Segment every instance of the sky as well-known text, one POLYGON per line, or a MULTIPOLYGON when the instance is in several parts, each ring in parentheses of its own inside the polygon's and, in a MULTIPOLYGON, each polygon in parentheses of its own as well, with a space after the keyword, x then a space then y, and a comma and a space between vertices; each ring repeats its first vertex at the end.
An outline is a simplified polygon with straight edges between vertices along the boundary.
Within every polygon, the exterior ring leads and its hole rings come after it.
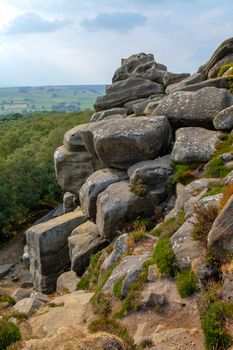
POLYGON ((0 86, 20 86, 77 84, 103 84, 110 83, 114 72, 120 65, 121 59, 140 52, 153 53, 156 61, 167 65, 169 71, 177 73, 187 72, 192 73, 197 71, 198 67, 209 59, 213 52, 222 41, 233 36, 233 0, 0 0, 0 86))

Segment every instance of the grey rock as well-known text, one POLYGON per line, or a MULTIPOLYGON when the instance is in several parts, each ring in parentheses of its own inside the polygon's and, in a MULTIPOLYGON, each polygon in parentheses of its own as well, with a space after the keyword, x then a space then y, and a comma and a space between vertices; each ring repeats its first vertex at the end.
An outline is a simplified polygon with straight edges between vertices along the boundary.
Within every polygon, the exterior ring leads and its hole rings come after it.
POLYGON ((229 302, 232 303, 233 301, 233 276, 232 271, 231 273, 225 274, 223 276, 223 285, 222 294, 222 298, 225 302, 229 302))
POLYGON ((11 271, 14 266, 14 264, 10 263, 8 264, 1 264, 0 267, 0 279, 2 279, 11 271))
POLYGON ((209 71, 208 74, 208 78, 216 78, 218 76, 219 70, 223 65, 228 64, 233 62, 233 53, 224 57, 218 61, 217 62, 209 71))
POLYGON ((228 90, 224 89, 219 89, 213 87, 203 88, 195 92, 175 91, 162 100, 158 107, 154 111, 152 115, 165 115, 173 126, 177 128, 179 127, 186 126, 192 127, 193 126, 213 127, 213 119, 220 111, 230 106, 232 102, 232 96, 228 90))
POLYGON ((81 209, 73 212, 65 214, 62 216, 32 227, 26 231, 26 237, 30 259, 30 269, 33 279, 33 283, 37 291, 48 293, 55 291, 56 287, 56 280, 61 274, 69 269, 70 264, 68 242, 68 238, 74 228, 86 221, 81 209))
POLYGON ((102 128, 98 127, 93 133, 93 139, 94 147, 99 159, 108 166, 113 168, 126 169, 138 161, 151 159, 164 154, 170 145, 171 139, 171 129, 166 117, 162 116, 158 117, 137 117, 124 119, 120 124, 116 121, 113 121, 102 126, 102 128))
POLYGON ((63 212, 64 214, 74 210, 76 209, 78 204, 78 200, 77 196, 72 193, 68 192, 66 192, 63 197, 63 212))
POLYGON ((149 215, 153 212, 154 208, 153 204, 150 197, 145 197, 141 198, 132 193, 130 189, 129 182, 124 181, 110 185, 104 192, 98 195, 97 202, 97 212, 96 221, 100 234, 110 241, 114 239, 118 234, 120 230, 124 227, 126 221, 137 214, 149 215))
POLYGON ((65 133, 63 143, 67 150, 71 152, 80 151, 86 151, 85 148, 82 138, 82 134, 81 131, 85 128, 87 124, 81 124, 71 129, 65 133))
POLYGON ((230 257, 233 252, 233 220, 232 216, 233 206, 233 197, 232 195, 227 203, 221 211, 214 222, 211 230, 208 235, 208 243, 207 245, 215 257, 221 261, 225 261, 230 257))
POLYGON ((190 219, 184 223, 176 232, 171 238, 171 242, 173 251, 176 257, 178 264, 180 268, 186 268, 190 267, 193 260, 197 258, 201 255, 201 249, 197 241, 195 241, 192 235, 192 233, 194 226, 194 222, 190 219))
POLYGON ((199 263, 196 269, 197 276, 202 286, 207 286, 210 281, 218 281, 220 277, 218 267, 215 265, 209 265, 205 263, 201 263, 200 265, 199 263))
POLYGON ((126 109, 124 108, 113 108, 111 109, 94 113, 91 118, 90 121, 90 122, 94 122, 103 120, 109 117, 117 115, 122 115, 120 116, 126 117, 126 109))
POLYGON ((128 102, 124 104, 124 108, 126 109, 127 115, 131 115, 134 114, 134 107, 140 105, 145 104, 143 103, 148 103, 148 98, 142 98, 144 99, 139 99, 131 101, 128 102))
POLYGON ((214 131, 207 130, 203 128, 197 127, 187 127, 176 130, 176 140, 172 151, 171 158, 174 162, 182 164, 192 163, 199 162, 208 162, 215 151, 215 147, 216 143, 220 141, 219 137, 221 133, 214 131))
POLYGON ((125 254, 127 253, 128 249, 128 240, 129 238, 127 233, 120 235, 115 241, 113 246, 113 250, 104 261, 101 267, 101 272, 103 272, 113 267, 116 262, 125 254))
POLYGON ((132 109, 134 114, 137 116, 142 116, 144 115, 144 111, 147 106, 150 102, 150 100, 148 99, 143 102, 140 102, 132 105, 132 109))
POLYGON ((121 295, 124 297, 128 296, 127 295, 128 289, 130 285, 131 284, 135 281, 142 270, 143 263, 148 259, 149 259, 150 255, 148 254, 144 254, 146 255, 130 256, 126 256, 120 263, 113 271, 111 275, 103 287, 103 292, 110 293, 112 293, 115 284, 120 278, 124 278, 122 285, 121 291, 121 295))
POLYGON ((14 299, 16 303, 21 300, 25 298, 29 298, 33 290, 32 288, 26 288, 18 287, 14 293, 12 294, 12 298, 14 299))
POLYGON ((33 291, 31 294, 30 298, 32 298, 39 301, 44 303, 45 304, 49 302, 50 300, 50 299, 47 295, 40 292, 33 291))
POLYGON ((28 247, 26 244, 24 247, 24 252, 22 256, 22 262, 24 263, 27 268, 29 268, 30 264, 30 257, 28 251, 28 247))
POLYGON ((215 129, 220 130, 228 130, 233 128, 233 105, 223 110, 216 115, 213 121, 213 122, 215 129))
POLYGON ((152 101, 148 103, 143 113, 144 113, 144 115, 148 116, 152 114, 153 112, 158 106, 162 99, 163 98, 155 98, 157 99, 150 100, 148 101, 152 101))
POLYGON ((229 152, 225 153, 219 156, 219 158, 223 160, 224 162, 228 162, 233 160, 233 154, 229 152))
POLYGON ((44 306, 44 304, 43 302, 33 298, 24 298, 16 303, 13 308, 17 311, 21 313, 25 314, 28 316, 30 316, 38 310, 39 308, 44 306))
POLYGON ((172 92, 181 90, 187 86, 189 86, 195 84, 201 83, 203 81, 203 77, 202 77, 201 73, 195 73, 189 77, 184 79, 180 82, 178 83, 174 83, 167 86, 166 90, 166 94, 170 94, 172 92))
POLYGON ((95 107, 96 111, 99 111, 117 107, 123 107, 126 102, 143 98, 148 97, 153 94, 160 94, 164 93, 164 86, 146 79, 138 78, 129 78, 126 80, 117 82, 112 85, 108 90, 106 95, 98 97, 95 103, 95 107))
POLYGON ((64 191, 70 192, 78 195, 79 190, 85 181, 87 177, 93 173, 94 171, 93 157, 89 153, 85 151, 81 152, 71 152, 67 150, 64 146, 60 146, 56 151, 54 155, 55 164, 55 168, 57 180, 58 183, 64 191))
POLYGON ((155 292, 146 291, 141 294, 140 300, 141 306, 146 308, 149 307, 163 306, 165 303, 165 295, 162 293, 153 293, 155 292))
POLYGON ((113 169, 105 169, 107 168, 96 171, 89 177, 81 188, 79 194, 80 201, 82 209, 86 217, 95 220, 96 214, 96 203, 98 194, 102 192, 110 185, 117 182, 125 180, 128 178, 127 173, 119 170, 113 169))
POLYGON ((199 82, 200 83, 186 85, 182 85, 182 82, 177 84, 172 91, 172 92, 177 91, 186 91, 195 92, 203 88, 212 87, 224 89, 228 89, 228 84, 227 79, 223 78, 225 77, 220 77, 218 78, 212 79, 199 82))
POLYGON ((130 179, 130 183, 132 190, 137 187, 143 184, 148 190, 152 189, 156 190, 158 188, 163 188, 166 192, 166 183, 168 179, 174 172, 171 167, 171 163, 170 155, 165 155, 167 156, 160 157, 153 160, 145 161, 137 163, 132 166, 128 168, 128 174, 130 179))
POLYGON ((90 261, 90 256, 95 253, 104 248, 108 244, 106 240, 99 234, 97 227, 94 223, 88 221, 74 230, 68 240, 70 254, 71 264, 71 270, 76 272, 78 276, 81 276, 84 272, 90 261))
POLYGON ((57 292, 68 291, 71 293, 75 291, 79 280, 77 277, 76 273, 73 271, 69 271, 60 275, 57 280, 57 285, 56 290, 57 292))
POLYGON ((233 38, 232 38, 225 40, 216 50, 212 56, 207 63, 201 66, 198 70, 203 76, 206 79, 208 76, 209 71, 214 67, 216 63, 224 58, 224 57, 229 55, 233 53, 233 38))
POLYGON ((163 84, 166 86, 173 84, 179 83, 180 82, 185 79, 190 77, 190 74, 188 73, 183 73, 177 74, 169 72, 166 72, 163 77, 163 84))

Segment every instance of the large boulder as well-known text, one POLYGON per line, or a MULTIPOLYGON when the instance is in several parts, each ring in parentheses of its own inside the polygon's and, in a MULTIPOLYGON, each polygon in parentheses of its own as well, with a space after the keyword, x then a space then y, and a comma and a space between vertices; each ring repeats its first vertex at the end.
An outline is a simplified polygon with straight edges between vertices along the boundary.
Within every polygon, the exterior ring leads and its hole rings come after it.
POLYGON ((229 130, 233 128, 233 105, 223 110, 216 115, 213 121, 213 122, 215 129, 220 130, 229 130))
POLYGON ((211 87, 206 87, 195 92, 177 91, 172 93, 162 100, 158 107, 154 111, 152 115, 154 116, 165 115, 173 126, 177 128, 184 126, 192 126, 213 127, 213 119, 220 111, 228 107, 232 104, 232 96, 228 90, 211 87))
POLYGON ((41 291, 47 293, 54 292, 56 289, 56 283, 58 276, 69 269, 70 265, 68 242, 68 238, 74 228, 86 221, 86 219, 81 210, 76 210, 76 211, 68 213, 44 223, 33 226, 26 231, 26 238, 28 247, 28 251, 30 259, 30 269, 33 279, 33 284, 37 291, 41 291))
POLYGON ((208 77, 209 72, 216 64, 217 63, 225 57, 229 55, 233 54, 233 38, 232 38, 225 40, 216 50, 212 56, 207 63, 203 65, 199 68, 198 73, 199 71, 206 80, 208 77))
POLYGON ((157 189, 158 188, 162 188, 165 192, 166 188, 166 183, 169 177, 173 174, 173 170, 171 167, 171 160, 170 155, 165 155, 167 156, 160 157, 153 160, 145 161, 140 162, 135 164, 128 169, 128 173, 130 180, 130 184, 132 189, 139 186, 144 185, 147 190, 157 189))
POLYGON ((106 240, 99 234, 97 226, 93 222, 88 221, 81 225, 74 230, 68 240, 70 254, 71 264, 71 269, 76 272, 78 276, 81 276, 84 272, 90 261, 90 256, 95 253, 102 249, 108 244, 106 240))
POLYGON ((120 292, 121 296, 126 297, 128 292, 129 287, 137 278, 142 270, 143 264, 146 260, 148 260, 150 256, 149 254, 144 254, 146 255, 131 256, 127 256, 123 258, 119 265, 114 269, 111 275, 108 280, 103 287, 103 292, 108 293, 113 293, 113 289, 115 284, 122 278, 123 278, 123 282, 122 283, 120 292))
POLYGON ((56 291, 59 292, 67 292, 67 291, 71 293, 75 291, 76 290, 79 279, 74 271, 67 271, 60 275, 58 279, 57 278, 56 291))
POLYGON ((217 217, 208 236, 208 247, 217 259, 224 261, 231 258, 233 253, 233 219, 232 215, 233 209, 233 195, 231 197, 225 206, 221 211, 217 217))
POLYGON ((23 299, 22 299, 19 301, 14 305, 14 309, 18 312, 27 315, 25 316, 30 316, 38 310, 39 308, 44 306, 45 304, 44 302, 32 297, 28 297, 23 299))
POLYGON ((86 181, 81 188, 79 193, 79 197, 82 209, 86 217, 90 218, 95 220, 96 214, 96 203, 98 194, 104 191, 111 184, 125 180, 128 178, 127 173, 116 169, 101 169, 92 174, 86 181))
POLYGON ((97 212, 96 221, 100 234, 110 241, 118 235, 120 230, 123 228, 128 219, 132 218, 136 215, 149 215, 153 213, 154 207, 151 199, 149 195, 142 198, 136 195, 130 190, 130 186, 128 181, 123 181, 111 185, 103 192, 98 196, 97 201, 97 212))
POLYGON ((115 121, 107 122, 91 130, 93 138, 89 137, 90 150, 94 149, 99 159, 108 166, 113 168, 126 169, 138 161, 152 159, 164 154, 170 145, 171 141, 171 129, 166 117, 161 116, 157 117, 139 117, 123 119, 121 123, 115 121))
POLYGON ((77 152, 73 152, 69 151, 66 147, 62 146, 56 150, 54 155, 56 176, 58 183, 64 191, 67 191, 76 194, 78 194, 81 187, 85 181, 87 177, 91 175, 94 171, 93 156, 86 151, 77 152))
POLYGON ((63 143, 67 150, 71 152, 80 151, 86 151, 84 143, 82 139, 82 135, 81 131, 85 128, 87 124, 81 124, 71 129, 65 133, 63 143))
POLYGON ((164 94, 164 86, 160 84, 151 81, 147 79, 139 78, 129 78, 125 80, 117 82, 108 87, 106 95, 98 97, 95 103, 95 107, 96 111, 99 111, 117 107, 123 107, 125 103, 132 100, 136 100, 142 98, 148 97, 153 94, 164 94))
POLYGON ((216 143, 220 141, 218 137, 222 134, 220 132, 212 131, 203 128, 197 127, 188 127, 176 130, 176 140, 172 151, 171 158, 174 162, 182 164, 192 163, 199 162, 208 162, 215 151, 215 147, 216 143))
POLYGON ((196 73, 192 75, 191 76, 186 78, 179 82, 173 83, 167 86, 166 90, 166 94, 170 94, 172 92, 182 90, 182 89, 191 85, 200 83, 203 81, 203 77, 202 77, 201 73, 196 73))

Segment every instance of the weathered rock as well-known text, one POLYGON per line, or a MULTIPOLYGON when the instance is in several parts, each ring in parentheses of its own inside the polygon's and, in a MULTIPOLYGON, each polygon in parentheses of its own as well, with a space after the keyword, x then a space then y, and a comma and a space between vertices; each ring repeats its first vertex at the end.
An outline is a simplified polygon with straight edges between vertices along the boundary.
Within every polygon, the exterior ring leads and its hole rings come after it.
POLYGON ((91 118, 90 121, 90 122, 94 122, 103 120, 109 117, 117 115, 122 115, 120 116, 126 117, 127 113, 125 108, 113 108, 111 109, 94 113, 91 118))
POLYGON ((208 78, 216 78, 218 76, 219 70, 223 65, 228 64, 233 62, 233 53, 231 54, 230 54, 226 56, 220 60, 209 70, 208 74, 208 78))
POLYGON ((223 110, 216 115, 213 121, 213 122, 215 129, 220 130, 228 130, 233 128, 233 105, 223 110))
POLYGON ((63 190, 76 194, 78 194, 79 190, 85 181, 87 177, 91 175, 94 171, 93 161, 93 157, 89 153, 85 151, 81 152, 71 152, 67 150, 64 146, 60 146, 56 151, 54 155, 55 162, 55 166, 57 181, 63 190))
POLYGON ((147 106, 150 102, 152 100, 146 99, 145 101, 134 104, 132 106, 133 113, 137 116, 142 116, 144 115, 144 111, 147 106))
POLYGON ((68 291, 71 293, 75 291, 79 280, 77 277, 76 273, 73 271, 69 271, 60 275, 57 280, 57 285, 56 290, 57 292, 68 291))
POLYGON ((33 290, 32 288, 24 288, 21 287, 17 288, 15 292, 12 295, 12 296, 16 303, 21 300, 27 298, 29 298, 33 290))
POLYGON ((18 312, 25 314, 28 316, 30 316, 38 310, 39 308, 44 306, 44 304, 43 302, 33 298, 25 298, 19 301, 14 305, 14 309, 18 312))
POLYGON ((67 150, 71 152, 82 151, 86 151, 83 140, 82 139, 82 135, 81 131, 85 128, 87 124, 81 124, 71 129, 65 133, 63 143, 67 150))
POLYGON ((192 127, 193 126, 213 127, 213 120, 216 115, 222 110, 230 106, 232 102, 232 96, 228 90, 224 89, 219 89, 212 87, 203 88, 195 92, 176 91, 172 93, 162 100, 158 107, 154 111, 152 115, 165 115, 173 126, 177 128, 179 127, 186 126, 192 127))
POLYGON ((166 94, 170 94, 172 92, 181 90, 187 86, 194 85, 192 84, 197 84, 203 81, 203 77, 202 77, 201 73, 195 73, 189 77, 184 79, 180 82, 178 83, 174 83, 167 86, 166 90, 166 94))
POLYGON ((148 291, 141 293, 141 298, 140 302, 142 307, 150 307, 163 306, 165 303, 165 297, 163 293, 157 294, 159 293, 155 293, 148 291))
POLYGON ((96 111, 99 111, 117 107, 123 107, 126 102, 143 98, 148 97, 153 94, 160 94, 164 93, 164 86, 146 79, 140 78, 129 78, 125 80, 117 82, 108 87, 107 94, 103 96, 98 97, 95 103, 95 107, 96 111))
POLYGON ((191 197, 186 203, 185 202, 184 209, 186 214, 185 217, 188 218, 194 215, 195 215, 195 211, 197 204, 199 210, 204 210, 208 208, 214 210, 219 208, 219 206, 220 202, 223 197, 223 194, 221 193, 214 195, 209 196, 202 198, 202 197, 205 193, 205 191, 202 192, 196 196, 191 197))
POLYGON ((127 295, 128 289, 130 285, 131 284, 135 281, 142 270, 143 263, 151 256, 148 254, 144 255, 132 256, 126 256, 121 262, 113 271, 111 275, 103 287, 103 292, 110 293, 112 293, 115 284, 119 279, 124 277, 124 279, 122 283, 121 291, 121 295, 124 297, 128 296, 127 295))
POLYGON ((208 76, 209 71, 214 67, 216 63, 224 58, 224 57, 229 55, 233 53, 233 38, 231 38, 229 39, 224 41, 216 50, 213 54, 212 56, 207 63, 201 66, 198 70, 203 76, 206 79, 208 76))
POLYGON ((172 248, 177 260, 178 264, 180 268, 186 268, 190 267, 193 260, 200 256, 201 252, 200 246, 199 245, 197 241, 195 241, 192 235, 192 230, 193 232, 194 224, 193 222, 190 218, 189 220, 185 222, 171 238, 172 248))
POLYGON ((89 264, 91 255, 104 248, 108 244, 106 240, 100 235, 97 226, 93 223, 89 221, 83 224, 78 227, 72 232, 72 236, 68 238, 69 249, 71 262, 71 269, 76 272, 78 276, 82 275, 89 264))
POLYGON ((70 264, 68 242, 68 238, 74 228, 86 221, 86 219, 80 209, 76 211, 72 212, 38 225, 34 226, 27 230, 26 237, 30 259, 30 270, 36 290, 47 293, 52 292, 56 289, 56 280, 62 273, 69 269, 70 264))
POLYGON ((0 267, 0 279, 2 279, 11 271, 14 266, 15 265, 11 263, 9 264, 1 264, 0 267))
POLYGON ((211 155, 216 151, 215 147, 216 143, 220 141, 219 137, 221 133, 214 131, 207 130, 203 128, 197 127, 188 127, 176 130, 176 140, 172 151, 171 158, 174 162, 182 164, 192 163, 199 162, 207 162, 211 159, 211 155))
POLYGON ((125 180, 128 178, 127 173, 119 170, 113 169, 101 169, 92 174, 86 181, 81 188, 79 193, 79 197, 82 209, 86 217, 95 220, 96 214, 96 206, 97 196, 107 188, 111 184, 125 180))
POLYGON ((130 178, 130 183, 132 190, 136 187, 143 185, 148 190, 154 190, 159 189, 165 192, 166 190, 166 183, 169 177, 173 174, 173 169, 169 166, 171 166, 171 162, 170 155, 165 156, 161 157, 154 160, 145 161, 137 163, 132 166, 128 169, 128 174, 130 178))
POLYGON ((220 278, 219 273, 218 266, 213 264, 211 265, 209 265, 205 263, 201 263, 195 268, 197 276, 202 286, 206 287, 210 281, 219 281, 220 278))
POLYGON ((63 212, 64 214, 72 211, 76 209, 78 204, 78 200, 77 196, 72 193, 68 192, 66 192, 63 197, 63 212))
POLYGON ((223 275, 223 284, 222 295, 222 299, 226 302, 233 302, 233 273, 231 272, 228 273, 223 275))
POLYGON ((127 253, 128 249, 128 240, 129 238, 127 233, 120 235, 115 241, 113 246, 113 250, 109 255, 104 261, 101 267, 101 272, 103 272, 113 267, 116 262, 125 254, 127 253))
POLYGON ((45 304, 49 302, 50 300, 48 296, 48 295, 41 293, 42 292, 33 291, 30 296, 30 298, 32 298, 39 301, 43 302, 45 304))
POLYGON ((141 99, 130 101, 124 104, 124 108, 126 109, 127 115, 132 115, 134 112, 134 107, 140 104, 141 105, 148 102, 148 98, 145 98, 141 99))
POLYGON ((227 79, 224 78, 224 77, 220 77, 218 78, 202 81, 198 83, 186 85, 184 85, 183 87, 182 82, 178 84, 172 90, 172 92, 179 91, 184 91, 195 92, 203 88, 212 87, 224 89, 228 89, 229 84, 228 83, 227 79))
POLYGON ((233 252, 233 220, 232 216, 233 206, 233 196, 232 196, 217 217, 208 236, 208 248, 211 250, 215 257, 222 261, 228 260, 233 252))
POLYGON ((163 84, 166 86, 173 84, 179 83, 180 82, 185 79, 190 77, 190 75, 189 73, 185 73, 177 74, 169 72, 166 72, 163 77, 163 84))
POLYGON ((98 195, 97 202, 97 212, 96 221, 100 234, 110 241, 117 236, 119 231, 124 227, 126 221, 137 214, 147 215, 151 214, 154 208, 153 204, 150 197, 145 197, 141 198, 132 193, 130 189, 129 182, 124 181, 110 185, 104 192, 98 195))
POLYGON ((152 159, 160 155, 164 154, 170 145, 171 139, 171 129, 166 117, 161 116, 159 117, 138 117, 125 119, 119 124, 116 120, 99 127, 93 131, 93 141, 95 150, 100 160, 110 167, 115 167, 121 169, 126 169, 131 165, 139 161, 144 160, 152 159))
POLYGON ((149 100, 149 102, 146 107, 143 113, 144 113, 144 115, 148 116, 152 114, 153 112, 158 106, 162 99, 163 98, 154 98, 156 99, 149 100))

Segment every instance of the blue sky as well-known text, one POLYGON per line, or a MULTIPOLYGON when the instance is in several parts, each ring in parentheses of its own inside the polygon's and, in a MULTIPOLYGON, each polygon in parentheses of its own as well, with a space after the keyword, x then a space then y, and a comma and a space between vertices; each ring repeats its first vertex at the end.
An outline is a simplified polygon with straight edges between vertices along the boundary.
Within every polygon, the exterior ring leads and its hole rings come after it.
POLYGON ((114 70, 119 66, 121 58, 140 52, 153 53, 157 61, 166 64, 171 72, 195 72, 201 64, 205 62, 220 43, 233 35, 233 0, 101 0, 0 0, 0 86, 71 84, 87 84, 110 83, 114 70))

